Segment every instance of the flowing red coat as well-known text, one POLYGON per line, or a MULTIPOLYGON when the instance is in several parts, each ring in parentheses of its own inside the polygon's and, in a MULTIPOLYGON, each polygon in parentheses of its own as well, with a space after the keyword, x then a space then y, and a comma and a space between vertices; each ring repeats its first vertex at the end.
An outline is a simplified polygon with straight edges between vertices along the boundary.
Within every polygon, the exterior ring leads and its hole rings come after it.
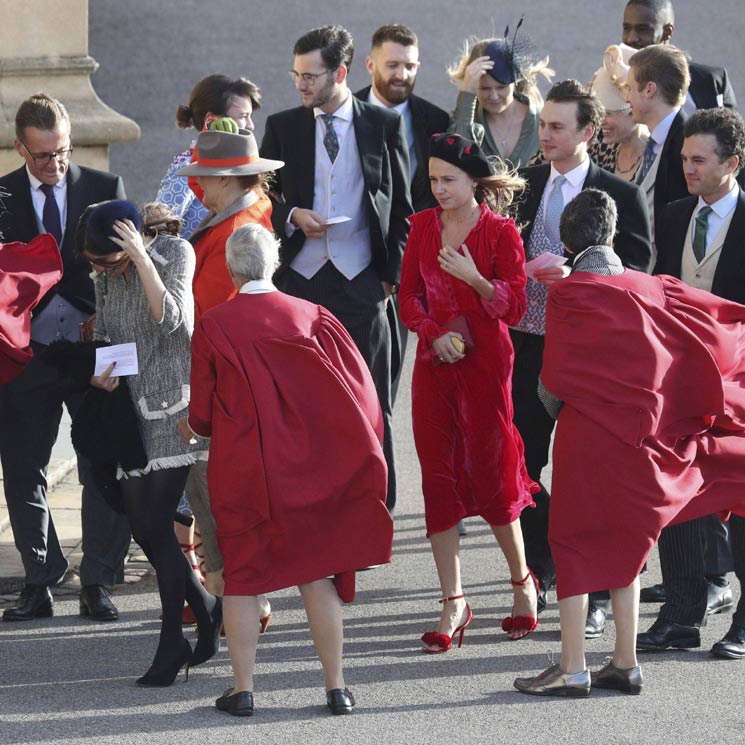
POLYGON ((63 266, 59 249, 53 237, 48 234, 40 234, 27 244, 17 242, 0 244, 0 384, 7 383, 18 375, 33 356, 30 346, 31 311, 51 287, 62 278, 63 266))
POLYGON ((494 299, 487 301, 463 281, 444 272, 437 259, 442 243, 441 207, 426 210, 410 217, 411 227, 403 261, 399 298, 401 319, 405 325, 419 336, 412 383, 412 414, 415 443, 421 466, 427 535, 452 528, 461 518, 478 514, 493 525, 506 525, 517 519, 524 508, 533 505, 531 494, 538 489, 525 472, 523 441, 512 421, 511 377, 514 353, 507 326, 518 322, 526 310, 524 255, 523 244, 512 220, 497 215, 482 204, 478 223, 464 241, 480 273, 495 286, 494 299), (458 316, 465 316, 475 345, 459 363, 437 365, 431 342, 448 332, 447 323, 458 316))
POLYGON ((192 340, 192 367, 189 424, 196 433, 211 437, 208 482, 218 540, 224 560, 225 595, 256 595, 332 576, 342 600, 350 601, 354 593, 354 570, 391 561, 392 521, 386 507, 387 471, 382 449, 382 416, 372 378, 352 339, 333 315, 323 308, 278 292, 241 295, 208 311, 197 324, 192 340))
POLYGON ((541 378, 546 388, 564 402, 558 419, 553 456, 553 474, 549 537, 556 570, 559 598, 605 589, 628 586, 638 575, 663 526, 714 513, 744 512, 745 502, 745 307, 693 288, 668 276, 653 277, 627 269, 622 275, 607 277, 578 272, 552 287, 548 296, 546 341, 541 378))

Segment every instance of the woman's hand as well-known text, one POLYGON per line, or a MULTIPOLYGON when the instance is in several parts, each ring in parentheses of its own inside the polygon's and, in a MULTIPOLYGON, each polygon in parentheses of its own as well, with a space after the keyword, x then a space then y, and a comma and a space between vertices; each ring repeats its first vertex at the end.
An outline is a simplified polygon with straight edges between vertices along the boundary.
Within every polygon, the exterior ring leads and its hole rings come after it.
POLYGON ((145 249, 142 237, 130 219, 125 220, 118 220, 114 222, 113 227, 119 237, 110 236, 110 240, 122 249, 132 261, 136 265, 151 261, 145 249))
POLYGON ((119 384, 119 377, 110 377, 116 365, 116 362, 112 362, 100 376, 93 375, 90 380, 90 384, 95 387, 111 393, 119 384))
POLYGON ((558 281, 568 276, 571 272, 570 268, 565 265, 555 267, 548 267, 541 269, 536 269, 533 274, 535 281, 550 287, 558 281))
POLYGON ((452 364, 459 361, 465 357, 465 354, 458 351, 452 343, 451 337, 458 337, 463 341, 462 335, 454 331, 450 331, 432 342, 432 347, 439 360, 444 363, 452 364))
POLYGON ((463 254, 447 245, 443 246, 438 255, 438 260, 443 270, 449 274, 463 281, 472 286, 476 284, 482 277, 476 266, 466 245, 462 243, 463 254))
POLYGON ((188 423, 188 417, 183 417, 177 422, 178 431, 182 439, 186 444, 193 445, 197 442, 195 435, 188 423))
POLYGON ((494 62, 487 56, 482 56, 477 58, 466 67, 464 77, 460 85, 460 90, 475 94, 478 88, 479 82, 482 76, 494 67, 494 62))

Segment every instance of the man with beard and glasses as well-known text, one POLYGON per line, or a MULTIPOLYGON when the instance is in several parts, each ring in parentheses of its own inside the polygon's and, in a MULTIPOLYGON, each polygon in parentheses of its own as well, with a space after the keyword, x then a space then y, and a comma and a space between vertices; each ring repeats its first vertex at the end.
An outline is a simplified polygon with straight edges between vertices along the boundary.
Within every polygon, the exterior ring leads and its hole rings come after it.
MULTIPOLYGON (((372 105, 393 110, 401 115, 404 125, 404 133, 409 156, 411 197, 414 211, 418 212, 437 205, 430 188, 427 164, 429 153, 429 140, 433 134, 445 132, 449 125, 449 116, 447 112, 413 93, 417 73, 420 67, 418 41, 416 34, 409 27, 399 24, 392 24, 379 27, 372 36, 371 51, 366 60, 366 66, 372 80, 372 85, 364 87, 354 95, 372 105)), ((407 343, 408 331, 398 319, 398 305, 395 297, 388 307, 388 315, 394 337, 392 347, 392 401, 395 402, 407 343)))
POLYGON ((303 105, 268 117, 260 153, 264 157, 285 162, 274 183, 272 223, 282 241, 281 262, 274 281, 283 292, 326 307, 344 324, 365 360, 375 383, 384 418, 384 450, 389 471, 387 506, 392 509, 395 503, 395 474, 393 456, 391 379, 392 329, 387 316, 388 299, 397 288, 411 209, 408 175, 409 166, 402 119, 397 113, 357 100, 348 88, 347 78, 354 51, 351 34, 340 26, 327 26, 310 30, 295 43, 292 77, 303 105))

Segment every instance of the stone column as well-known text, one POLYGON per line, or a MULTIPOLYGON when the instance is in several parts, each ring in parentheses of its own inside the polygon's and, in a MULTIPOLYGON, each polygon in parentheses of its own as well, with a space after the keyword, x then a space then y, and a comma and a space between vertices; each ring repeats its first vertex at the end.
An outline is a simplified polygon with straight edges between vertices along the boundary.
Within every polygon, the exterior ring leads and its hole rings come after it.
POLYGON ((65 106, 71 118, 74 159, 77 163, 105 170, 109 167, 108 149, 110 144, 134 141, 140 137, 140 127, 132 120, 119 114, 102 102, 93 89, 90 78, 99 66, 88 54, 88 0, 0 0, 0 142, 0 175, 19 167, 23 162, 13 147, 15 113, 20 103, 31 95, 42 92, 59 99, 65 106))

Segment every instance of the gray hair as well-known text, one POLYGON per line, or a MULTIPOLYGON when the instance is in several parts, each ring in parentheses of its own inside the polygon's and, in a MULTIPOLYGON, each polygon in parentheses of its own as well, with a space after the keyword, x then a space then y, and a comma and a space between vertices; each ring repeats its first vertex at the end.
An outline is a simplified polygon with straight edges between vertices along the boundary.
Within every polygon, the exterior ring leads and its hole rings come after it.
POLYGON ((602 245, 611 246, 616 232, 617 216, 617 209, 614 200, 605 192, 591 188, 582 191, 564 207, 560 222, 560 239, 570 253, 577 254, 592 246, 598 246, 602 245))
POLYGON ((234 275, 248 280, 271 279, 279 264, 279 251, 280 243, 271 232, 261 225, 257 224, 247 224, 236 229, 226 241, 226 259, 229 270, 234 275))

